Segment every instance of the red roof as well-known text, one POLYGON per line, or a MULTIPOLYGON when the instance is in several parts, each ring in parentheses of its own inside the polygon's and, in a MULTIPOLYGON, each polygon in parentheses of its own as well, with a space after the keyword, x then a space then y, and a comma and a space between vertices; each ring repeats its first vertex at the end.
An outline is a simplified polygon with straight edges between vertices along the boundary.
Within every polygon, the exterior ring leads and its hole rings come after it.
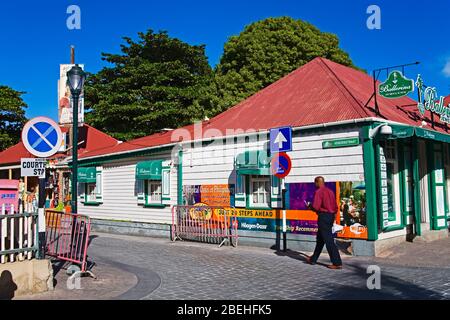
POLYGON ((450 95, 446 96, 444 100, 444 104, 445 106, 449 106, 450 104, 450 95))
MULTIPOLYGON (((118 140, 86 124, 79 128, 79 141, 82 142, 79 147, 79 154, 80 156, 86 153, 112 147, 118 144, 118 140)), ((22 142, 19 143, 7 149, 0 153, 0 165, 14 165, 20 163, 20 158, 33 158, 35 157, 26 150, 22 142)), ((53 156, 52 158, 66 157, 68 155, 64 153, 53 156)), ((61 127, 62 133, 67 133, 70 129, 66 127, 61 127)))
MULTIPOLYGON (((367 74, 349 67, 344 66, 323 58, 317 58, 308 63, 238 104, 208 121, 202 123, 204 132, 208 129, 218 129, 223 136, 227 135, 226 129, 265 130, 275 127, 289 125, 295 127, 363 118, 376 117, 415 126, 420 126, 423 120, 430 123, 429 117, 422 119, 417 111, 417 102, 409 97, 405 97, 394 99, 388 99, 378 96, 380 115, 376 114, 373 108, 374 104, 373 99, 366 105, 373 93, 373 78, 367 74)), ((126 142, 109 148, 87 152, 80 157, 84 158, 123 152, 173 143, 171 137, 173 132, 164 132, 126 142)), ((191 134, 192 140, 200 139, 192 136, 193 124, 184 128, 191 134)), ((445 132, 443 124, 436 124, 435 130, 445 132)))

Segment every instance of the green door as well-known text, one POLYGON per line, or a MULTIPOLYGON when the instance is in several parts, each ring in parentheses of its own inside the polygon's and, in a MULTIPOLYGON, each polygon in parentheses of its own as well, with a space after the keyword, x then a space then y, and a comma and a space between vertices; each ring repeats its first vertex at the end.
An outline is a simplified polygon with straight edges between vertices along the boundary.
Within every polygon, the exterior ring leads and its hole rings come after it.
POLYGON ((430 165, 430 171, 431 173, 430 178, 431 204, 430 206, 431 210, 431 229, 436 230, 447 228, 447 214, 448 208, 446 186, 446 178, 444 166, 443 147, 442 143, 435 142, 428 145, 429 150, 427 155, 431 158, 430 165))

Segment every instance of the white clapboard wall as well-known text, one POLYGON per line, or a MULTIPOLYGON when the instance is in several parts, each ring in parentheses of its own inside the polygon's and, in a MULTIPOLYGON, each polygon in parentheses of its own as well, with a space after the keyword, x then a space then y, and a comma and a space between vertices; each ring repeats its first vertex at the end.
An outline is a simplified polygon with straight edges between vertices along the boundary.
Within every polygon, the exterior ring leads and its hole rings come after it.
POLYGON ((92 218, 96 219, 156 223, 168 224, 172 222, 172 206, 177 204, 177 170, 176 166, 172 166, 170 176, 170 190, 171 194, 170 201, 170 205, 163 208, 145 208, 141 205, 138 205, 135 189, 136 180, 135 175, 135 169, 138 162, 150 160, 169 160, 172 155, 168 152, 145 157, 131 158, 118 161, 110 162, 103 164, 102 178, 103 186, 103 203, 97 206, 89 206, 79 202, 78 205, 78 210, 80 214, 86 214, 92 218))
MULTIPOLYGON (((328 181, 364 181, 363 154, 362 144, 353 147, 322 149, 322 142, 325 140, 358 137, 362 134, 359 128, 351 128, 328 131, 309 133, 296 133, 293 139, 293 151, 288 153, 292 158, 293 168, 289 176, 285 179, 285 183, 304 182, 313 182, 316 176, 321 175, 328 181)), ((216 143, 200 148, 193 148, 185 150, 183 160, 183 185, 224 184, 235 182, 234 160, 238 154, 248 150, 261 150, 268 141, 239 142, 234 144, 225 144, 216 143)))
POLYGON ((361 140, 361 130, 357 128, 336 130, 332 133, 326 131, 315 133, 301 134, 293 138, 293 151, 288 153, 292 159, 293 169, 285 181, 286 183, 303 182, 313 182, 316 176, 323 176, 326 181, 334 182, 337 181, 364 181, 363 150, 362 144, 357 146, 340 148, 322 149, 322 142, 326 140, 348 138, 359 137, 361 140))
POLYGON ((237 155, 246 151, 255 150, 262 150, 267 141, 256 141, 252 139, 246 143, 243 139, 239 139, 236 143, 225 143, 215 142, 207 146, 190 148, 185 150, 183 156, 183 185, 227 184, 235 184, 235 177, 234 162, 237 155))

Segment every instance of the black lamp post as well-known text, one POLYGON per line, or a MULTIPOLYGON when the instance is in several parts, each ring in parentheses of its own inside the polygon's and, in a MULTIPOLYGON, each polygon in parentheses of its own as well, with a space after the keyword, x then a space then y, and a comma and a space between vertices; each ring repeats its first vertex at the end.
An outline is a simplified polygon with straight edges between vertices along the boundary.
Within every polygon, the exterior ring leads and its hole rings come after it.
POLYGON ((85 74, 81 67, 75 65, 67 72, 68 84, 71 92, 73 104, 73 117, 72 121, 73 125, 72 140, 72 192, 71 196, 72 208, 72 213, 77 214, 77 185, 78 181, 77 177, 78 171, 78 111, 79 97, 83 90, 84 83, 85 79, 85 74))

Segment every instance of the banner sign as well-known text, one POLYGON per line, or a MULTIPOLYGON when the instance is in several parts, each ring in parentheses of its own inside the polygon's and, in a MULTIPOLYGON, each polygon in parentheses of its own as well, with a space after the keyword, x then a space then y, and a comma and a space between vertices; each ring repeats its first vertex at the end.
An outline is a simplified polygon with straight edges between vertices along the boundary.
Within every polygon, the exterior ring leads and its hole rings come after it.
MULTIPOLYGON (((67 72, 75 65, 69 64, 60 64, 60 79, 58 82, 58 114, 59 124, 66 125, 72 124, 73 120, 73 102, 70 90, 70 88, 67 83, 67 72)), ((79 97, 78 116, 78 125, 82 126, 84 122, 84 92, 82 92, 79 97)), ((77 65, 80 67, 84 70, 84 65, 77 65)))
POLYGON ((34 177, 45 178, 45 171, 47 163, 47 159, 41 158, 22 158, 21 161, 21 176, 24 177, 34 177))
POLYGON ((379 85, 378 90, 379 94, 383 97, 393 99, 402 97, 414 91, 414 81, 403 76, 403 74, 399 71, 392 71, 389 75, 387 80, 379 85))

